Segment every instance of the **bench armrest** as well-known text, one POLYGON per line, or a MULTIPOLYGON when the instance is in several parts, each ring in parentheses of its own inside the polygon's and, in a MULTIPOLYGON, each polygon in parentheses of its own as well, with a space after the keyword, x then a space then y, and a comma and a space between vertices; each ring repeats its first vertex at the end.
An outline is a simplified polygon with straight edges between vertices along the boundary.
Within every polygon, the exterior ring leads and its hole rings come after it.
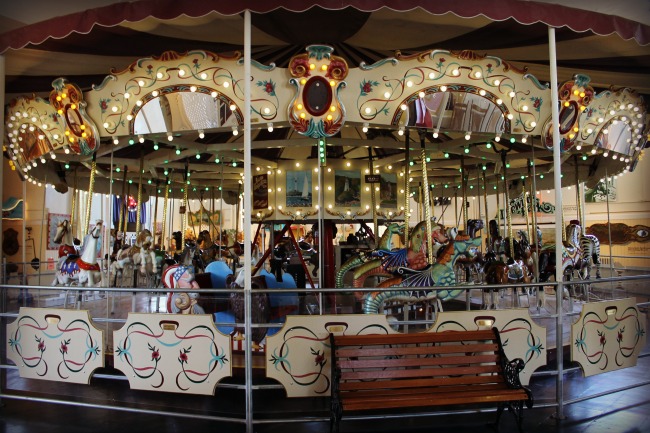
POLYGON ((527 408, 532 408, 533 404, 533 398, 532 393, 529 388, 522 385, 520 379, 519 374, 525 367, 525 361, 521 358, 516 358, 509 361, 503 349, 500 334, 497 328, 493 328, 497 337, 499 349, 499 356, 501 360, 501 366, 504 378, 508 387, 514 389, 523 389, 526 393, 528 397, 526 404, 527 408))

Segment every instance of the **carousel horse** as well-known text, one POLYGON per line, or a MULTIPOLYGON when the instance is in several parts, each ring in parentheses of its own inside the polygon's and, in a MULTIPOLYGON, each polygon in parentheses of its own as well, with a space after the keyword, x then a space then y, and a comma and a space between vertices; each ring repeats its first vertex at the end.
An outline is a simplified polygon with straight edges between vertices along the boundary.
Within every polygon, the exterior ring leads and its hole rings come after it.
MULTIPOLYGON (((579 237, 580 226, 572 222, 566 227, 567 241, 563 242, 562 249, 562 274, 569 278, 574 269, 580 269, 582 256, 579 237)), ((541 248, 539 256, 540 277, 540 281, 544 282, 554 275, 556 266, 555 257, 556 244, 547 244, 541 248)))
POLYGON ((308 262, 314 266, 312 273, 313 277, 317 276, 318 271, 319 267, 319 258, 317 249, 314 247, 315 241, 313 231, 309 231, 298 242, 299 248, 300 246, 302 256, 308 258, 308 262))
MULTIPOLYGON (((399 267, 395 272, 394 277, 384 281, 377 286, 381 288, 393 287, 400 288, 394 291, 368 293, 363 300, 363 312, 367 314, 377 314, 385 303, 394 301, 415 302, 422 300, 440 302, 458 297, 465 290, 455 290, 451 288, 438 288, 414 290, 404 290, 409 287, 418 288, 440 286, 448 287, 456 284, 456 274, 454 270, 456 261, 459 257, 473 254, 480 246, 482 239, 478 238, 471 239, 467 236, 457 236, 445 245, 439 258, 433 265, 428 264, 419 270, 406 267, 399 267)), ((416 239, 412 247, 425 248, 418 243, 426 243, 416 239)))
POLYGON ((56 271, 60 270, 62 265, 67 259, 78 255, 79 240, 73 238, 69 221, 66 219, 61 221, 57 225, 57 227, 53 242, 60 245, 58 249, 58 255, 59 259, 56 266, 56 271))
POLYGON ((197 251, 196 253, 198 257, 196 259, 198 265, 197 269, 204 271, 207 265, 218 259, 218 247, 212 240, 209 230, 204 230, 199 233, 196 241, 197 251))
POLYGON ((101 280, 101 270, 97 260, 97 256, 101 249, 101 236, 103 221, 98 220, 94 228, 85 236, 82 248, 81 256, 72 256, 66 259, 62 264, 60 269, 56 272, 56 276, 52 284, 53 286, 62 285, 70 285, 75 282, 77 286, 95 287, 101 280))
POLYGON ((383 265, 383 264, 397 260, 401 263, 405 259, 403 250, 392 251, 392 243, 393 235, 399 235, 403 234, 404 226, 397 223, 389 223, 387 227, 380 239, 377 247, 373 250, 369 252, 361 252, 351 257, 342 264, 336 275, 336 280, 335 287, 339 288, 343 287, 343 279, 345 274, 350 270, 354 270, 354 278, 355 284, 361 284, 354 287, 361 287, 363 282, 359 283, 359 278, 364 274, 383 265))
MULTIPOLYGON (((485 255, 485 263, 482 271, 486 284, 490 285, 494 285, 498 284, 503 285, 508 283, 508 273, 509 269, 507 264, 497 258, 496 254, 492 251, 488 251, 485 255)), ((494 294, 500 290, 496 288, 494 289, 483 289, 483 309, 490 309, 497 308, 497 302, 494 294), (489 302, 487 299, 489 294, 489 302)))
POLYGON ((481 244, 481 238, 468 239, 469 237, 457 236, 455 240, 450 240, 443 249, 442 253, 434 265, 427 265, 421 269, 414 269, 402 267, 396 270, 394 277, 384 281, 377 286, 381 288, 396 287, 395 291, 368 293, 363 300, 363 312, 367 314, 377 314, 386 302, 399 301, 407 302, 430 301, 435 300, 439 307, 441 302, 458 297, 465 290, 455 290, 449 286, 456 285, 456 274, 453 268, 458 258, 476 251, 481 244), (433 287, 429 289, 404 290, 410 288, 433 287), (450 288, 433 288, 436 286, 441 286, 450 288))
POLYGON ((479 219, 469 219, 467 222, 467 235, 472 239, 476 237, 476 233, 484 228, 484 224, 483 220, 479 219))
MULTIPOLYGON (((268 323, 270 320, 270 302, 268 293, 255 293, 251 295, 251 321, 256 324, 263 323, 268 323)), ((234 314, 235 322, 240 323, 244 322, 245 313, 244 302, 244 296, 240 291, 231 293, 230 298, 230 309, 234 314)), ((269 328, 261 327, 256 327, 252 329, 252 345, 258 347, 267 334, 269 328)), ((245 267, 238 271, 237 275, 230 284, 230 287, 242 289, 245 284, 245 267)), ((266 277, 262 275, 252 276, 251 285, 253 289, 263 289, 267 288, 266 277)), ((244 335, 244 328, 235 328, 233 332, 239 332, 244 335)), ((267 274, 272 278, 272 274, 267 274)))
POLYGON ((195 279, 194 267, 191 265, 173 265, 164 270, 162 276, 163 286, 170 289, 177 290, 168 294, 167 305, 168 312, 179 314, 205 314, 204 310, 198 303, 199 293, 191 290, 201 289, 195 279))
POLYGON ((150 274, 154 274, 158 273, 156 256, 153 249, 153 237, 151 233, 148 229, 143 229, 136 238, 135 244, 125 249, 119 250, 114 261, 111 265, 111 274, 115 276, 122 272, 126 263, 131 263, 135 266, 139 266, 141 273, 145 275, 150 274))
MULTIPOLYGON (((584 256, 580 243, 581 226, 576 221, 572 220, 570 224, 566 227, 567 241, 563 242, 562 247, 562 273, 564 281, 571 281, 574 271, 578 271, 578 276, 582 278, 584 274, 581 272, 590 262, 590 257, 584 256)), ((555 275, 556 269, 556 260, 555 258, 556 244, 547 244, 541 248, 539 255, 539 274, 541 282, 545 282, 555 275)), ((569 290, 565 286, 564 291, 565 296, 570 299, 574 290, 569 290)), ((542 298, 539 304, 543 304, 545 300, 542 298)), ((600 250, 594 246, 592 251, 600 250)), ((595 252, 590 253, 592 258, 595 252)), ((597 269, 597 275, 601 274, 597 269)), ((545 292, 541 291, 543 297, 545 292)), ((597 262, 600 262, 599 256, 597 262)))
POLYGON ((579 270, 581 279, 590 279, 591 266, 595 264, 596 268, 596 277, 597 279, 601 278, 600 241, 595 235, 587 234, 583 234, 581 227, 576 219, 570 222, 575 226, 573 230, 576 231, 579 236, 579 244, 582 252, 581 259, 582 257, 581 269, 579 270))

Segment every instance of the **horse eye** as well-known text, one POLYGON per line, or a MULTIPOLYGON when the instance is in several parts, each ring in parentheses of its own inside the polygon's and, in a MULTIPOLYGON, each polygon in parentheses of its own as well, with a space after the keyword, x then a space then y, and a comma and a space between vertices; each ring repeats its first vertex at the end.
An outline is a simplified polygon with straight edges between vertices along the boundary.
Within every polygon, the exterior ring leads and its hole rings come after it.
POLYGON ((643 229, 639 229, 638 231, 637 229, 636 235, 640 237, 647 237, 649 233, 647 230, 643 229))

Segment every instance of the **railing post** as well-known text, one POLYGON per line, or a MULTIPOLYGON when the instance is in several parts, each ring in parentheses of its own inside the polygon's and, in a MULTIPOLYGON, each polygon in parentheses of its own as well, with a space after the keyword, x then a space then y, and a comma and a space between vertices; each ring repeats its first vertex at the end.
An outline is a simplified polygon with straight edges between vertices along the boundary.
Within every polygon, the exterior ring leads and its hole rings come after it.
POLYGON ((556 351, 557 373, 556 391, 557 407, 556 418, 564 419, 563 408, 563 315, 562 303, 564 287, 563 278, 562 253, 563 249, 562 234, 564 230, 562 219, 562 208, 563 204, 562 197, 559 119, 557 72, 555 36, 555 29, 549 26, 548 31, 551 89, 552 126, 553 146, 553 162, 555 197, 555 252, 556 266, 555 270, 556 288, 556 309, 557 313, 556 336, 556 351))

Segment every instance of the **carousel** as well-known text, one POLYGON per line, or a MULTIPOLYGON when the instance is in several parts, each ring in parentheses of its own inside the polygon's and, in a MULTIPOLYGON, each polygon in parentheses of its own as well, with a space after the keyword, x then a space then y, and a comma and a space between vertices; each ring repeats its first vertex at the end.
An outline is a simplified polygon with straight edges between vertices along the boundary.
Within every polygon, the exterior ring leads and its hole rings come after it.
MULTIPOLYGON (((73 240, 89 232, 95 192, 109 196, 110 236, 104 246, 104 286, 177 287, 184 268, 192 282, 197 274, 216 274, 203 279, 204 287, 230 287, 242 268, 244 249, 243 213, 251 216, 252 277, 264 272, 267 288, 279 283, 291 265, 302 288, 331 287, 361 287, 370 276, 375 287, 401 290, 358 295, 363 312, 379 312, 387 301, 426 298, 442 300, 458 297, 464 290, 452 290, 459 283, 508 283, 544 281, 555 274, 555 240, 544 242, 537 216, 555 211, 552 203, 540 201, 538 191, 552 188, 554 168, 550 86, 499 58, 466 51, 429 50, 353 67, 329 45, 309 45, 284 68, 252 62, 250 180, 245 177, 243 143, 243 65, 241 52, 226 56, 204 51, 172 52, 137 60, 126 69, 113 72, 88 92, 64 78, 54 80, 49 98, 21 97, 10 101, 6 115, 6 154, 24 181, 44 183, 60 193, 72 189, 71 218, 60 222, 54 241, 60 244, 55 284, 99 285, 100 277, 87 278, 87 270, 100 274, 96 253, 83 260, 73 240), (346 259, 335 257, 337 223, 343 225, 346 259), (230 228, 220 221, 224 204, 235 209, 230 228), (247 209, 243 200, 245 184, 253 192, 247 209), (87 188, 83 204, 77 190, 87 188)), ((577 74, 558 86, 559 123, 563 186, 575 185, 577 213, 566 217, 562 211, 562 276, 584 278, 600 275, 599 240, 586 233, 581 195, 583 188, 597 189, 604 178, 633 170, 646 143, 646 108, 643 99, 631 89, 595 91, 587 75, 577 74)))
MULTIPOLYGON (((535 344, 523 349, 529 369, 523 382, 545 361, 545 335, 520 308, 523 295, 531 312, 546 309, 548 295, 570 313, 591 298, 589 283, 604 276, 601 243, 612 243, 587 222, 585 194, 598 194, 608 203, 613 176, 633 175, 648 143, 648 105, 634 88, 606 86, 580 71, 544 81, 518 62, 482 51, 447 49, 416 44, 382 57, 338 43, 308 43, 287 51, 273 63, 262 48, 249 52, 230 46, 204 48, 198 41, 192 49, 164 50, 106 71, 90 85, 71 76, 56 76, 47 92, 6 100, 3 150, 11 168, 22 181, 45 186, 45 196, 67 196, 67 207, 52 229, 57 255, 52 287, 67 291, 142 289, 162 301, 151 314, 140 314, 112 336, 114 367, 141 380, 131 388, 211 394, 222 375, 229 376, 233 351, 247 354, 243 362, 252 369, 250 354, 262 354, 262 367, 294 396, 317 396, 329 392, 330 378, 319 361, 304 376, 288 368, 291 339, 326 341, 323 335, 344 328, 357 333, 374 326, 386 333, 398 332, 396 322, 418 308, 438 330, 448 330, 448 310, 482 316, 500 324, 523 320, 526 330, 519 338, 535 344), (138 361, 157 370, 164 338, 150 330, 159 327, 187 337, 199 327, 216 350, 199 378, 195 368, 173 384, 156 376, 146 375, 130 351, 142 334, 154 338, 138 361), (574 195, 575 210, 562 207, 562 188, 574 195), (296 337, 287 335, 299 328, 310 330, 296 337)), ((648 226, 635 226, 635 239, 647 240, 648 226)), ((187 362, 189 349, 182 349, 179 363, 187 362)), ((326 354, 310 347, 312 357, 326 354)))

